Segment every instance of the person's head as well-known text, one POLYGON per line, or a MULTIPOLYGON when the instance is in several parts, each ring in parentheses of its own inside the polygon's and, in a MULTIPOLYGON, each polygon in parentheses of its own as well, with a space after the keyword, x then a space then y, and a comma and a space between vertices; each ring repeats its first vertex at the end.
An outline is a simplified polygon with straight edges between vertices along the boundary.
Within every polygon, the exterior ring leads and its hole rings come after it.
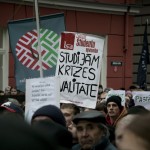
POLYGON ((128 124, 124 130, 123 137, 123 138, 120 144, 120 150, 150 150, 150 124, 149 126, 150 118, 150 113, 149 113, 147 114, 146 114, 142 116, 140 116, 140 115, 136 117, 128 124))
POLYGON ((10 91, 10 94, 13 95, 17 95, 18 92, 16 88, 12 87, 10 91))
POLYGON ((67 128, 55 122, 53 122, 49 120, 41 120, 43 121, 38 121, 33 124, 32 127, 36 128, 37 130, 42 131, 42 133, 48 137, 49 137, 49 141, 54 144, 56 148, 55 148, 56 150, 60 148, 60 150, 70 150, 72 146, 72 135, 67 129, 67 128))
POLYGON ((125 96, 125 104, 126 108, 129 108, 129 104, 131 99, 127 96, 125 96))
MULTIPOLYGON (((134 106, 135 106, 135 102, 134 99, 130 99, 130 100, 127 107, 128 109, 134 106)), ((125 103, 125 105, 126 105, 126 104, 125 103)))
MULTIPOLYGON (((50 135, 44 133, 42 129, 41 130, 35 127, 31 126, 26 122, 24 120, 17 117, 13 114, 1 114, 0 117, 0 132, 1 150, 15 150, 19 149, 24 150, 71 150, 67 148, 66 148, 62 145, 60 143, 57 139, 59 139, 56 135, 60 137, 59 133, 58 132, 60 131, 60 127, 59 130, 56 125, 53 129, 55 128, 56 129, 49 132, 51 132, 50 135), (57 142, 57 146, 56 144, 57 142)), ((64 134, 65 130, 64 132, 61 130, 63 132, 64 134)))
POLYGON ((104 89, 104 92, 108 93, 110 91, 114 89, 112 88, 110 88, 108 87, 104 89))
POLYGON ((135 105, 137 106, 134 106, 128 109, 127 114, 128 115, 144 115, 150 112, 149 111, 149 110, 145 108, 146 107, 139 105, 135 105))
POLYGON ((115 137, 116 137, 115 139, 117 147, 120 148, 120 145, 122 141, 124 135, 124 131, 126 128, 135 117, 139 116, 143 117, 141 116, 148 114, 149 112, 145 107, 138 105, 140 106, 134 106, 128 109, 126 116, 125 116, 120 120, 119 121, 116 126, 115 133, 115 137))
POLYGON ((128 91, 125 92, 125 96, 127 96, 131 99, 133 97, 132 92, 128 90, 128 91))
POLYGON ((8 102, 11 102, 20 107, 21 106, 20 102, 16 99, 12 98, 8 98, 8 102))
POLYGON ((104 102, 106 101, 106 97, 108 93, 106 92, 102 92, 98 97, 97 103, 104 102))
POLYGON ((5 95, 4 91, 0 90, 0 96, 5 95))
POLYGON ((131 91, 126 91, 125 96, 125 106, 127 109, 131 107, 135 106, 135 104, 132 93, 131 91))
POLYGON ((133 120, 136 115, 126 115, 128 116, 124 116, 121 120, 120 119, 116 126, 115 131, 115 143, 118 149, 119 147, 120 149, 120 145, 122 141, 124 133, 124 131, 127 125, 133 120))
POLYGON ((12 102, 8 102, 10 101, 6 102, 5 101, 2 105, 1 103, 0 110, 0 114, 4 114, 13 113, 17 116, 19 116, 24 117, 24 113, 23 109, 19 106, 15 104, 12 102))
POLYGON ((74 104, 70 103, 62 103, 61 107, 60 107, 63 114, 65 118, 67 126, 69 126, 72 122, 73 116, 79 113, 80 113, 80 108, 74 104))
POLYGON ((109 116, 109 117, 116 118, 120 115, 120 113, 123 108, 122 104, 121 106, 121 100, 122 102, 121 97, 117 96, 114 95, 114 96, 109 97, 106 102, 107 111, 109 116))
POLYGON ((107 112, 106 103, 104 102, 100 102, 102 103, 97 103, 96 106, 95 110, 99 111, 105 115, 106 117, 107 112))
POLYGON ((70 103, 62 103, 61 106, 61 110, 64 116, 66 121, 66 125, 68 128, 68 129, 71 133, 73 137, 73 144, 77 143, 78 140, 77 139, 76 127, 72 121, 73 117, 77 114, 80 113, 80 108, 74 104, 70 103))
POLYGON ((5 95, 10 95, 11 86, 7 86, 5 89, 5 95))
POLYGON ((98 90, 98 94, 101 94, 103 91, 103 87, 100 83, 98 90))
POLYGON ((135 85, 131 85, 129 88, 130 91, 137 91, 138 89, 139 88, 135 85))
POLYGON ((103 136, 108 136, 108 130, 106 126, 105 125, 106 119, 105 121, 105 117, 101 112, 94 110, 90 110, 92 111, 86 111, 76 115, 73 120, 74 123, 76 124, 77 132, 78 141, 81 147, 81 149, 85 150, 90 149, 95 146, 95 145, 99 143, 103 136))
POLYGON ((53 105, 47 105, 43 106, 36 110, 33 115, 31 121, 32 124, 37 121, 46 120, 50 120, 62 125, 63 126, 67 127, 66 126, 66 122, 64 117, 60 109, 57 107, 53 105))

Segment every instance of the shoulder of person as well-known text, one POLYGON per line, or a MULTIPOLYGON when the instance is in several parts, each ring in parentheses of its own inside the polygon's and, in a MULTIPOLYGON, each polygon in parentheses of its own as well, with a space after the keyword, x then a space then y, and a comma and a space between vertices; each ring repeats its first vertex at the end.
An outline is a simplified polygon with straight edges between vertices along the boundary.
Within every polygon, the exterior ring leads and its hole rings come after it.
POLYGON ((109 143, 106 148, 105 150, 117 150, 117 148, 111 143, 109 143))
POLYGON ((80 150, 81 148, 79 144, 77 144, 73 146, 72 149, 73 150, 80 150))

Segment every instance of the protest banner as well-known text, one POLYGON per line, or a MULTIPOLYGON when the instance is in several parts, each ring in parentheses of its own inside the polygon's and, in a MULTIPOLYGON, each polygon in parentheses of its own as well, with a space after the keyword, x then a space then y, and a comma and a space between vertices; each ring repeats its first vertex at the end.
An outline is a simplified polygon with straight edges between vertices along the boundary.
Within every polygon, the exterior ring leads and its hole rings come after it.
POLYGON ((88 34, 71 32, 62 32, 61 35, 60 48, 58 54, 58 60, 56 70, 56 75, 60 77, 60 101, 62 100, 66 100, 71 102, 77 105, 82 107, 95 108, 97 99, 97 97, 99 82, 100 74, 102 59, 104 44, 104 37, 97 36, 88 34))
POLYGON ((28 122, 30 122, 32 116, 35 111, 39 108, 45 105, 51 104, 56 106, 59 107, 60 107, 60 100, 59 94, 60 96, 59 85, 59 79, 56 77, 48 77, 46 78, 41 78, 27 79, 26 82, 26 94, 25 113, 25 117, 28 122))
POLYGON ((122 100, 122 102, 121 102, 124 107, 125 105, 125 91, 123 90, 110 90, 107 95, 106 97, 106 101, 109 97, 116 95, 116 96, 120 96, 122 100))
POLYGON ((57 51, 58 51, 60 35, 62 31, 65 31, 64 14, 62 13, 58 14, 57 12, 57 14, 53 14, 46 16, 41 16, 40 19, 40 38, 41 46, 40 44, 41 54, 38 50, 38 36, 36 28, 36 22, 35 18, 30 18, 21 20, 9 21, 8 26, 9 31, 10 43, 11 48, 15 63, 15 75, 16 85, 17 89, 18 89, 25 92, 25 83, 26 79, 42 77, 40 76, 40 72, 41 68, 43 72, 43 77, 55 76, 55 73, 58 55, 57 51), (41 55, 42 58, 40 59, 40 53, 41 55), (41 60, 42 62, 42 69, 41 66, 41 60))
POLYGON ((141 105, 150 110, 150 91, 133 91, 132 93, 135 104, 136 105, 141 105))

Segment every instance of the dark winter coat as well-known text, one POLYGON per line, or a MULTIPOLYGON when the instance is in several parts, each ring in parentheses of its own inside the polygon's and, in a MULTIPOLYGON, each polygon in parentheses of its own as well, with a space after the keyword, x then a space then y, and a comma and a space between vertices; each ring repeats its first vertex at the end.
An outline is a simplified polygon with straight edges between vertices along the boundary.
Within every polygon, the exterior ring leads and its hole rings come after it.
MULTIPOLYGON (((91 150, 117 150, 110 142, 108 138, 107 137, 103 137, 98 144, 94 146, 91 150)), ((82 150, 80 145, 78 144, 76 145, 74 145, 72 149, 73 150, 82 150)))

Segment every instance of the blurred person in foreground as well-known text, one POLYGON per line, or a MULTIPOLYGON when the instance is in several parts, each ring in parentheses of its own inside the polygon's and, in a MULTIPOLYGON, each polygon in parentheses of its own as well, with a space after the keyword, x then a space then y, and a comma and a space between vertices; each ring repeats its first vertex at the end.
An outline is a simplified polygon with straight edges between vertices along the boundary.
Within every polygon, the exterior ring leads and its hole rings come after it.
POLYGON ((126 127, 136 116, 140 115, 142 118, 142 116, 147 114, 148 112, 149 114, 149 109, 148 111, 145 107, 138 105, 139 106, 134 106, 129 109, 128 108, 127 115, 125 116, 120 120, 119 121, 116 126, 115 133, 115 141, 117 148, 120 148, 120 145, 122 141, 124 135, 124 131, 126 127))
POLYGON ((92 111, 86 111, 76 115, 73 119, 73 121, 76 125, 77 131, 77 135, 79 144, 73 146, 72 150, 116 150, 116 148, 110 143, 109 138, 109 133, 108 129, 105 124, 106 122, 105 117, 101 112, 94 110, 90 110, 92 111))
MULTIPOLYGON (((58 138, 55 138, 56 136, 55 132, 52 132, 51 136, 49 135, 44 134, 43 131, 38 128, 34 127, 31 126, 22 119, 18 118, 14 113, 11 113, 7 114, 1 114, 0 117, 0 142, 1 144, 0 149, 3 150, 18 150, 16 149, 25 150, 69 150, 67 147, 67 149, 62 145, 60 145, 58 141, 56 139, 58 138)), ((61 130, 59 129, 58 129, 59 131, 61 130)), ((57 132, 56 132, 57 134, 59 133, 57 132)))
POLYGON ((148 113, 146 114, 141 116, 139 115, 134 118, 126 127, 123 132, 123 137, 121 141, 120 142, 120 146, 119 150, 150 150, 150 113, 148 113))
POLYGON ((36 122, 31 126, 39 130, 39 131, 43 131, 41 132, 48 137, 49 137, 50 142, 54 144, 55 145, 55 149, 58 150, 60 147, 60 150, 71 150, 72 146, 72 135, 67 129, 67 128, 57 123, 50 120, 43 120, 36 122))

